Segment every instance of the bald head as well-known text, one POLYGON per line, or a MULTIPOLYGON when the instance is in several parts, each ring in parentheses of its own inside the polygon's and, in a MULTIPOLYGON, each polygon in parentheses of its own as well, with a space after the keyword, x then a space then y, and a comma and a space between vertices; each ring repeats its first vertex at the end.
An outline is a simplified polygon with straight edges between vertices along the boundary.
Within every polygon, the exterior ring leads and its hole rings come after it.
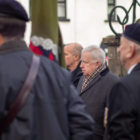
POLYGON ((67 68, 71 71, 73 71, 75 68, 76 70, 76 68, 79 63, 81 56, 81 52, 83 48, 79 43, 71 43, 66 45, 65 45, 64 49, 65 61, 67 68))
POLYGON ((74 55, 78 55, 81 56, 81 52, 83 48, 79 43, 72 43, 65 45, 65 49, 68 49, 72 51, 70 52, 74 55))

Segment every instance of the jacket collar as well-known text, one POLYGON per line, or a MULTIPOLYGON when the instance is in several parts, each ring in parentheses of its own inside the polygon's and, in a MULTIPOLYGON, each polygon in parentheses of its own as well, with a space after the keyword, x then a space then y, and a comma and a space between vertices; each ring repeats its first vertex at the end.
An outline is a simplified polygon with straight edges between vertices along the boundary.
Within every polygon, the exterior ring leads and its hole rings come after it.
POLYGON ((3 53, 11 52, 15 51, 24 50, 29 50, 27 47, 26 43, 24 42, 26 41, 20 40, 11 40, 4 43, 4 44, 0 46, 0 54, 3 53))
POLYGON ((75 80, 80 78, 83 74, 80 67, 81 62, 79 62, 79 63, 74 71, 72 71, 72 81, 74 79, 75 80))
POLYGON ((80 66, 81 62, 79 62, 75 70, 71 71, 74 73, 80 70, 80 66))

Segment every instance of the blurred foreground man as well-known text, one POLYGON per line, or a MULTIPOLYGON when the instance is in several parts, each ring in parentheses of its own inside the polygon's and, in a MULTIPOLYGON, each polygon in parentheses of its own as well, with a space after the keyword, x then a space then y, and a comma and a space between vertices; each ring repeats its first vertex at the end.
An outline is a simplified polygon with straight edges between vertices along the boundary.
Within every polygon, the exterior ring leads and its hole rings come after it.
MULTIPOLYGON (((40 61, 39 70, 33 87, 30 92, 29 96, 23 99, 24 100, 18 98, 16 104, 14 100, 22 94, 19 94, 26 78, 32 62, 32 56, 34 56, 31 51, 30 52, 23 40, 25 29, 25 23, 29 20, 27 15, 25 11, 21 5, 17 2, 13 0, 0 0, 0 140, 66 140, 90 140, 93 132, 93 121, 89 115, 85 112, 85 106, 79 97, 74 87, 70 83, 70 79, 66 72, 63 70, 56 64, 50 61, 44 57, 35 57, 38 62, 40 61), (10 124, 4 130, 3 123, 5 127, 8 124, 4 124, 5 121, 9 112, 13 107, 15 103, 17 109, 20 103, 21 100, 23 104, 19 111, 10 124)), ((28 84, 24 90, 28 89, 33 81, 31 79, 28 84)), ((34 68, 35 70, 37 65, 36 64, 34 68)), ((15 108, 13 111, 15 114, 15 108)), ((10 117, 14 116, 14 113, 10 117)), ((33 70, 32 76, 34 72, 33 70)))
POLYGON ((79 92, 80 97, 83 99, 87 106, 87 109, 90 115, 94 118, 95 122, 95 127, 94 134, 92 140, 103 140, 105 130, 104 123, 104 111, 107 106, 107 102, 108 96, 110 93, 112 87, 117 80, 117 77, 111 73, 105 63, 105 55, 104 51, 100 48, 95 46, 91 46, 84 48, 82 51, 81 60, 81 64, 80 66, 82 70, 83 74, 83 75, 80 80, 77 88, 79 92))
POLYGON ((120 46, 118 50, 120 53, 120 59, 122 64, 128 73, 128 74, 119 81, 114 87, 110 95, 109 102, 108 126, 109 140, 140 140, 140 24, 132 24, 127 26, 121 38, 120 46))
POLYGON ((81 54, 83 47, 78 43, 69 43, 71 44, 67 44, 64 48, 65 61, 67 69, 72 72, 72 82, 75 86, 76 87, 77 87, 79 80, 83 74, 82 73, 81 68, 80 70, 80 65, 81 61, 80 63, 81 54))

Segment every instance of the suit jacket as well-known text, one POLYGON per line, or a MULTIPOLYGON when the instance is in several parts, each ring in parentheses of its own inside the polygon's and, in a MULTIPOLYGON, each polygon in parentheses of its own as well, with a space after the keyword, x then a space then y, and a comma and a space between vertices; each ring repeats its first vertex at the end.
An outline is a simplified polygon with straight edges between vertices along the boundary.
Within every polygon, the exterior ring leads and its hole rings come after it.
POLYGON ((134 140, 140 131, 140 62, 132 71, 131 73, 127 75, 118 82, 113 88, 109 98, 109 109, 108 128, 108 132, 110 136, 109 140, 123 140, 125 139, 130 140, 134 140))
POLYGON ((104 132, 103 119, 104 121, 104 108, 106 107, 107 103, 107 99, 108 95, 110 92, 112 87, 117 80, 118 78, 111 73, 107 67, 106 69, 101 72, 96 78, 92 80, 86 88, 81 92, 81 89, 84 76, 82 76, 80 80, 77 88, 81 97, 84 101, 87 107, 87 110, 92 117, 94 118, 95 122, 95 128, 94 135, 93 139, 100 140, 104 139, 103 138, 104 132))

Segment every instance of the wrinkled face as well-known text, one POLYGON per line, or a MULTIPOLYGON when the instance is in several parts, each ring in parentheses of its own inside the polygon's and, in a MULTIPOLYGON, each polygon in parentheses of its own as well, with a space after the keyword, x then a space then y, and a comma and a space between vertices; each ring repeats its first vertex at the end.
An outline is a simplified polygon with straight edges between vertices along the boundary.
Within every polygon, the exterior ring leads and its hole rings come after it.
POLYGON ((121 37, 120 45, 118 49, 118 51, 120 54, 120 60, 123 66, 125 66, 127 62, 127 57, 129 46, 128 45, 128 41, 125 37, 121 37))
MULTIPOLYGON (((64 53, 65 59, 65 63, 68 69, 74 64, 75 60, 74 59, 74 55, 72 55, 72 48, 68 47, 64 47, 64 53)), ((71 70, 70 69, 70 71, 71 71, 71 70)))
POLYGON ((100 65, 98 65, 96 60, 92 60, 94 59, 92 58, 90 52, 83 52, 81 58, 81 63, 80 67, 84 76, 88 76, 96 70, 99 66, 100 65))

